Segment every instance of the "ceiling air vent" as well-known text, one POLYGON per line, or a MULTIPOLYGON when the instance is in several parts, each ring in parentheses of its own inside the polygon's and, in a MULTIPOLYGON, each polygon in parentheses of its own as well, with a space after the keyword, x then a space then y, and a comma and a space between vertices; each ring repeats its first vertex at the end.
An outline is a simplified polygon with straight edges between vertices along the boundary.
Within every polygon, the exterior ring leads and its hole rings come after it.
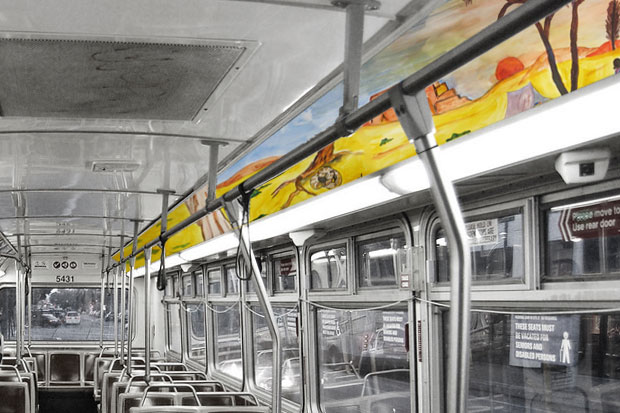
POLYGON ((194 119, 230 72, 239 65, 238 60, 247 48, 234 42, 202 40, 187 44, 83 40, 33 39, 0 38, 0 99, 2 116, 67 118, 152 119, 189 121, 194 119))
POLYGON ((134 172, 140 167, 140 163, 135 161, 127 160, 108 160, 104 161, 102 160, 100 161, 92 161, 91 166, 92 172, 100 173, 129 172, 134 172))

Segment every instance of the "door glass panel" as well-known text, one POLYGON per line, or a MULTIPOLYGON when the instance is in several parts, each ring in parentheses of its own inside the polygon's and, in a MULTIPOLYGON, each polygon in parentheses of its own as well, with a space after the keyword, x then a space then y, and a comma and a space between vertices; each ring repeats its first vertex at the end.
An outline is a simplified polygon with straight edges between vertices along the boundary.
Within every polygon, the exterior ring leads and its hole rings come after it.
POLYGON ((205 365, 205 353, 206 349, 205 345, 205 326, 204 303, 185 303, 188 329, 188 338, 189 358, 205 365))
POLYGON ((320 406, 325 413, 338 412, 411 412, 411 396, 409 366, 409 354, 406 347, 406 326, 408 322, 408 312, 401 310, 372 310, 351 312, 339 310, 317 309, 320 406))
MULTIPOLYGON (((299 347, 297 332, 297 322, 298 312, 296 306, 278 306, 273 308, 277 320, 282 342, 282 396, 299 404, 302 384, 301 375, 299 347)), ((273 353, 271 336, 262 311, 259 306, 253 306, 253 321, 255 381, 258 387, 271 391, 272 387, 272 369, 273 353)))
POLYGON ((173 304, 166 304, 168 327, 168 343, 170 350, 180 355, 182 351, 181 346, 181 328, 179 312, 180 308, 180 304, 175 303, 173 304))
POLYGON ((242 379, 243 373, 241 350, 240 327, 240 317, 237 305, 228 306, 222 305, 214 305, 216 349, 216 368, 222 372, 240 380, 242 379))

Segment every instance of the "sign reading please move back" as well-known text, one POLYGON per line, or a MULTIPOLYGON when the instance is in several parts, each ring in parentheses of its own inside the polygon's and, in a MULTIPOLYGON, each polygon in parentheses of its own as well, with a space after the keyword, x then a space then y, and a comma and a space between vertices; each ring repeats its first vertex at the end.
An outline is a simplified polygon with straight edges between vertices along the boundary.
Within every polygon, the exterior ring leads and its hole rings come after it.
POLYGON ((565 242, 583 239, 614 236, 620 234, 620 200, 610 200, 612 201, 602 202, 580 207, 569 207, 561 211, 559 222, 559 227, 562 238, 565 242))

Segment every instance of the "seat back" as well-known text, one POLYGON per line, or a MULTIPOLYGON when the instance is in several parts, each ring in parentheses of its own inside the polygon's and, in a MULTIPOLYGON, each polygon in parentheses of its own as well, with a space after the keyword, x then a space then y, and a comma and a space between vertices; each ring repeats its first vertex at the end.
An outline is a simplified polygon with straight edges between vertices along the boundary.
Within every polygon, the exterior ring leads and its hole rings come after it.
POLYGON ((81 382, 81 375, 80 354, 72 353, 51 353, 49 356, 49 379, 50 383, 59 384, 67 383, 68 384, 76 384, 81 382))
POLYGON ((0 384, 0 394, 2 395, 0 405, 0 413, 30 413, 34 411, 31 408, 31 398, 29 392, 29 384, 22 382, 6 382, 2 381, 0 384))
POLYGON ((191 381, 175 380, 174 382, 177 384, 188 384, 192 386, 197 392, 225 392, 224 386, 220 382, 212 380, 199 380, 191 381))
POLYGON ((225 406, 149 406, 147 407, 134 407, 130 409, 129 413, 270 413, 271 411, 270 407, 256 406, 231 406, 233 407, 225 406))
POLYGON ((119 381, 121 374, 120 372, 106 372, 103 376, 101 387, 101 413, 108 413, 109 411, 112 398, 111 394, 113 384, 119 381))
MULTIPOLYGON (((255 396, 250 393, 240 392, 197 392, 198 398, 202 406, 255 406, 258 404, 255 396)), ((187 406, 196 406, 196 401, 192 393, 178 393, 177 397, 178 403, 176 404, 187 406)))
POLYGON ((182 363, 172 362, 157 362, 153 364, 161 369, 161 371, 188 371, 187 366, 182 363))
POLYGON ((171 377, 175 381, 187 381, 206 380, 207 378, 206 373, 199 371, 179 371, 175 370, 171 371, 161 371, 171 377))
MULTIPOLYGON (((117 413, 127 413, 136 408, 139 407, 143 396, 143 392, 137 392, 135 393, 124 393, 119 395, 117 413)), ((173 393, 154 392, 147 395, 144 406, 173 406, 175 403, 175 394, 173 393)))
POLYGON ((101 396, 101 388, 104 374, 108 369, 113 359, 114 358, 108 357, 96 357, 94 364, 94 395, 96 401, 100 400, 101 396))

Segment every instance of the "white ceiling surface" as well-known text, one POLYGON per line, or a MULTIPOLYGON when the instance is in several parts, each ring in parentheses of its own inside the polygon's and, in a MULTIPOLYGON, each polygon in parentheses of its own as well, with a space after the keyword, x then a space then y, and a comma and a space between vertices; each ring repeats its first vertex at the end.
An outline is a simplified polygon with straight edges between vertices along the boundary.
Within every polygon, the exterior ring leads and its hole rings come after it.
MULTIPOLYGON (((220 148, 219 159, 223 159, 272 121, 338 66, 343 61, 345 17, 344 11, 322 7, 308 8, 257 1, 192 0, 180 2, 157 0, 129 1, 124 0, 102 1, 64 0, 49 2, 26 0, 18 2, 1 0, 0 5, 0 36, 11 38, 102 40, 180 43, 207 40, 239 41, 253 46, 239 71, 197 122, 151 120, 10 118, 0 118, 0 131, 47 130, 72 130, 67 134, 22 133, 0 134, 0 228, 16 246, 16 234, 31 233, 23 242, 29 245, 61 244, 67 251, 101 252, 100 244, 117 245, 121 240, 108 235, 131 234, 133 226, 129 219, 140 219, 142 227, 161 213, 161 196, 150 194, 161 188, 175 189, 177 196, 189 189, 208 172, 209 148, 196 139, 134 135, 83 133, 95 130, 186 134, 226 140, 229 144, 220 148), (123 160, 139 164, 134 172, 95 173, 91 171, 91 161, 123 160), (26 219, 9 219, 18 215, 17 205, 23 205, 26 219)), ((364 38, 370 38, 407 4, 408 0, 384 0, 382 9, 366 17, 364 38)), ((306 0, 302 2, 325 6, 326 0, 306 0)), ((51 250, 42 246, 33 248, 33 253, 51 250)), ((170 204, 179 197, 171 196, 170 204)))

